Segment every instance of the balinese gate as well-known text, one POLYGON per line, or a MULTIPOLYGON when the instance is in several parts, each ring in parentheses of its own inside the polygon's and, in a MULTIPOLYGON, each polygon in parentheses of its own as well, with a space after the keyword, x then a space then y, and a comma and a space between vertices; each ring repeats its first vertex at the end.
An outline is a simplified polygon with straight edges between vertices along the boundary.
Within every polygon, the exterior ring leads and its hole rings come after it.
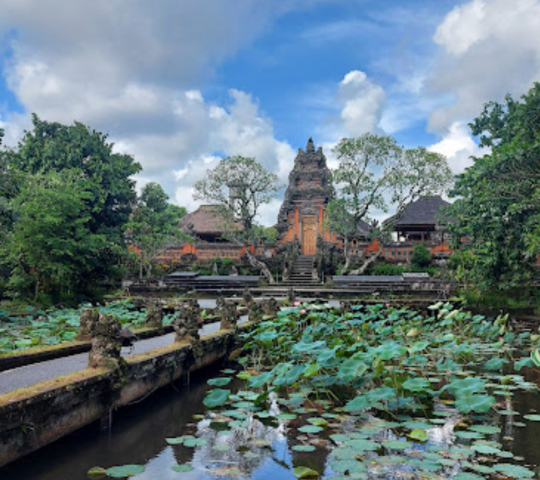
POLYGON ((307 215, 302 217, 302 255, 315 255, 316 253, 317 230, 316 219, 316 215, 307 215))

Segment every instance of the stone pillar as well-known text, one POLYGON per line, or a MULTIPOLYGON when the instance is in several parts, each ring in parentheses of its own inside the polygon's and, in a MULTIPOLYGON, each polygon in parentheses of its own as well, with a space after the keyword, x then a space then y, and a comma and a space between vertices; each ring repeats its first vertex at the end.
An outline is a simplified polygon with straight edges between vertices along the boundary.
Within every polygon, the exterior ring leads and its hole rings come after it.
POLYGON ((94 327, 94 324, 98 322, 100 313, 96 309, 90 308, 82 308, 80 315, 80 323, 79 332, 77 336, 76 335, 76 340, 83 340, 88 341, 92 339, 92 331, 94 327))
POLYGON ((163 308, 160 302, 157 301, 150 304, 147 309, 147 314, 145 320, 145 325, 150 328, 154 328, 161 329, 163 326, 163 308))
POLYGON ((236 306, 233 302, 229 301, 220 302, 220 314, 221 318, 220 327, 221 330, 236 330, 238 319, 237 315, 236 306))
POLYGON ((122 360, 121 355, 121 339, 119 334, 121 326, 117 318, 112 315, 100 315, 98 320, 94 325, 92 332, 91 350, 89 356, 89 367, 96 368, 102 367, 113 369, 118 368, 121 364, 122 360))

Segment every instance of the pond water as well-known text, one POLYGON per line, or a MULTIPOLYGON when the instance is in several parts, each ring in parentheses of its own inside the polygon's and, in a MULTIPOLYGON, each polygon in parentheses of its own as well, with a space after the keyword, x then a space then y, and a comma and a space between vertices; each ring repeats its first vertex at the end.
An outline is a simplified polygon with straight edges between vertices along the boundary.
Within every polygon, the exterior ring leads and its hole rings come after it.
POLYGON ((504 340, 517 342, 516 335, 502 329, 503 320, 495 322, 450 311, 441 311, 437 325, 410 312, 368 307, 346 317, 345 323, 339 313, 296 311, 264 324, 251 335, 252 343, 262 342, 234 370, 227 369, 199 372, 190 387, 178 385, 179 393, 170 387, 116 417, 111 433, 98 433, 90 427, 0 470, 0 479, 35 480, 86 480, 89 468, 136 465, 136 480, 245 478, 254 480, 302 478, 303 474, 329 479, 450 479, 458 480, 539 478, 537 467, 540 463, 540 397, 535 387, 539 382, 538 369, 523 365, 515 374, 510 363, 521 356, 516 348, 506 346, 504 340), (388 331, 387 318, 393 317, 391 329, 395 337, 401 331, 401 343, 385 340, 388 331), (338 347, 350 357, 331 358, 338 347), (449 330, 464 332, 462 338, 448 337, 449 330), (328 400, 341 391, 344 399, 328 400), (358 337, 356 329, 363 329, 364 337, 358 337), (469 335, 466 326, 476 322, 469 335), (483 361, 488 370, 476 368, 483 361), (313 358, 321 364, 314 369, 313 358), (265 347, 268 364, 263 361, 265 347))
MULTIPOLYGON (((178 392, 169 386, 148 400, 117 415, 111 432, 98 432, 95 426, 91 426, 0 470, 0 479, 5 480, 88 480, 87 472, 93 465, 105 466, 139 464, 147 466, 145 472, 132 478, 139 480, 184 479, 196 480, 226 478, 226 468, 239 468, 242 478, 257 480, 295 479, 291 471, 298 466, 307 466, 332 477, 332 470, 329 466, 329 450, 324 447, 311 452, 298 452, 290 449, 300 441, 294 438, 295 428, 288 431, 283 427, 269 428, 256 421, 252 433, 261 443, 259 448, 239 433, 225 440, 228 435, 210 428, 208 420, 194 421, 193 416, 205 411, 202 402, 208 387, 206 380, 215 376, 216 371, 208 370, 199 374, 190 386, 177 384, 178 392), (187 434, 195 433, 207 441, 207 445, 190 448, 180 445, 169 445, 165 439, 187 434), (189 463, 196 468, 191 472, 177 473, 170 467, 189 463), (241 452, 235 450, 250 444, 249 450, 241 452), (226 445, 216 449, 216 445, 226 445)), ((516 427, 511 424, 519 416, 500 416, 497 422, 502 431, 490 437, 507 445, 513 454, 524 457, 524 464, 540 465, 540 423, 520 419, 528 426, 516 427), (513 437, 513 441, 502 440, 509 436, 513 437)), ((524 415, 533 411, 540 411, 540 395, 529 392, 516 392, 512 401, 514 410, 524 415)), ((430 446, 444 443, 449 437, 449 432, 442 427, 431 432, 432 440, 422 445, 424 451, 430 446)), ((530 371, 526 374, 527 380, 536 380, 534 372, 530 371)), ((379 435, 388 436, 388 429, 381 429, 379 435)))

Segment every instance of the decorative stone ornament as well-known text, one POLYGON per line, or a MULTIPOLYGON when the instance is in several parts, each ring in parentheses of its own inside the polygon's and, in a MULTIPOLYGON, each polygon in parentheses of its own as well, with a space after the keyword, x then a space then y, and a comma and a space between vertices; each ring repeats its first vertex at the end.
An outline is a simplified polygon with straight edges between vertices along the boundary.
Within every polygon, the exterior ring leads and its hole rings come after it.
POLYGON ((94 324, 98 322, 99 318, 99 311, 91 307, 87 307, 82 309, 80 315, 80 323, 79 332, 75 338, 78 340, 91 340, 92 336, 92 331, 94 324))
POLYGON ((156 301, 148 306, 147 313, 145 320, 146 327, 160 329, 163 327, 163 308, 160 302, 156 301))
POLYGON ((230 301, 224 301, 220 303, 220 309, 219 307, 221 317, 220 328, 222 330, 236 330, 237 327, 238 317, 236 309, 236 305, 230 301))
POLYGON ((89 366, 93 368, 105 368, 116 369, 120 367, 122 362, 121 351, 122 341, 119 333, 121 329, 121 325, 116 317, 112 315, 100 315, 97 322, 94 322, 92 330, 91 350, 89 356, 89 366))

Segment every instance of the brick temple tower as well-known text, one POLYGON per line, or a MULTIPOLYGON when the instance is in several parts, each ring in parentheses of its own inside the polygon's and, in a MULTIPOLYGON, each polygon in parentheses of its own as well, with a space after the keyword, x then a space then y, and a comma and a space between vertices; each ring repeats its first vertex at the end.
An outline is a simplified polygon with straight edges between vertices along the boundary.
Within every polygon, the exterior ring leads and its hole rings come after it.
POLYGON ((294 167, 289 176, 289 184, 285 194, 285 198, 280 210, 276 227, 280 235, 281 243, 288 243, 298 239, 301 246, 302 255, 315 255, 317 247, 317 238, 322 236, 325 241, 336 241, 335 237, 323 229, 324 213, 327 204, 334 196, 335 192, 332 184, 331 173, 326 163, 326 158, 320 146, 316 151, 311 137, 307 144, 305 152, 299 148, 294 167))

